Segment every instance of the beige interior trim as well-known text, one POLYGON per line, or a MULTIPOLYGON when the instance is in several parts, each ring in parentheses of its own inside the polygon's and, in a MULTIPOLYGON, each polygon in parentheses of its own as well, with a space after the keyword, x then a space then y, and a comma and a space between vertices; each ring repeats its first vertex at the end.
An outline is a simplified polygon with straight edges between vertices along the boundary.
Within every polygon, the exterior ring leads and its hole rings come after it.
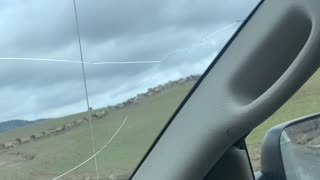
POLYGON ((320 57, 320 21, 319 0, 265 0, 256 12, 243 28, 203 80, 168 127, 155 146, 132 178, 134 180, 194 180, 202 179, 228 149, 241 137, 264 121, 292 96, 315 71, 319 67, 320 57))

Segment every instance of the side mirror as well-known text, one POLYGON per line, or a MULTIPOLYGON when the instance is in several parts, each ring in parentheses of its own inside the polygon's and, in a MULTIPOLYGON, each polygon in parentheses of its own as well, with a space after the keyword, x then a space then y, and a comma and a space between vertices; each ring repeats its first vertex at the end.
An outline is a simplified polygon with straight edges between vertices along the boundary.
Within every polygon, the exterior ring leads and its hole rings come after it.
POLYGON ((320 178, 320 114, 315 114, 292 121, 280 124, 270 129, 266 134, 262 148, 261 161, 261 172, 265 179, 280 180, 315 180, 320 178))

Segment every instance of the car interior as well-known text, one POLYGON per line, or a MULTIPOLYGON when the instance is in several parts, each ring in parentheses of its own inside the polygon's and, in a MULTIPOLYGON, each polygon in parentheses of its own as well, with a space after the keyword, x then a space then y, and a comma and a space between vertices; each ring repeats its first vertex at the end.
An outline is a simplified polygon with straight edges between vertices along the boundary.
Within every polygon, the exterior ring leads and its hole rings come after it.
POLYGON ((319 180, 320 174, 320 8, 320 0, 208 0, 118 1, 47 0, 19 1, 2 0, 0 4, 0 29, 2 37, 0 52, 0 180, 154 180, 319 180))
POLYGON ((281 156, 277 156, 277 150, 270 148, 269 144, 274 144, 278 142, 277 138, 266 139, 263 148, 261 171, 253 172, 245 141, 246 136, 255 128, 261 124, 277 110, 307 81, 318 68, 320 64, 320 10, 320 0, 265 0, 260 2, 212 63, 173 115, 131 177, 134 180, 150 179, 157 180, 191 180, 198 179, 249 180, 254 179, 261 180, 288 179, 281 170, 277 169, 277 164, 281 164, 281 156))

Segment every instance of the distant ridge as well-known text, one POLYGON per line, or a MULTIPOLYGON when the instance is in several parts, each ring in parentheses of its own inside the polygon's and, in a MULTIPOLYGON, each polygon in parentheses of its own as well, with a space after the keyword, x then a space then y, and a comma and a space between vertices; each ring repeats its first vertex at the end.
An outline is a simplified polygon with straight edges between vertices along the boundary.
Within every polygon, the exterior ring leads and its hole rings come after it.
MULTIPOLYGON (((171 80, 167 82, 150 88, 146 91, 138 94, 122 102, 115 105, 111 106, 110 105, 104 108, 96 109, 94 113, 92 111, 92 117, 96 119, 99 119, 107 115, 110 111, 117 110, 121 109, 132 104, 138 103, 139 99, 157 94, 169 88, 186 83, 192 81, 197 81, 200 77, 202 75, 196 74, 194 75, 190 75, 183 78, 180 78, 176 80, 171 80)), ((28 125, 52 119, 53 118, 41 118, 43 119, 31 120, 33 121, 23 120, 11 120, 3 122, 0 122, 0 133, 10 130, 12 130, 21 127, 28 126, 28 125)), ((72 125, 70 124, 64 124, 64 125, 60 127, 56 127, 56 131, 57 129, 59 131, 67 129, 64 127, 72 127, 72 125)), ((87 121, 87 118, 83 118, 85 119, 81 119, 81 121, 83 120, 87 121)), ((76 120, 73 125, 77 124, 76 120)))
POLYGON ((3 132, 14 129, 17 129, 15 128, 26 126, 34 123, 33 121, 19 120, 12 120, 8 121, 2 122, 0 124, 0 133, 3 132))

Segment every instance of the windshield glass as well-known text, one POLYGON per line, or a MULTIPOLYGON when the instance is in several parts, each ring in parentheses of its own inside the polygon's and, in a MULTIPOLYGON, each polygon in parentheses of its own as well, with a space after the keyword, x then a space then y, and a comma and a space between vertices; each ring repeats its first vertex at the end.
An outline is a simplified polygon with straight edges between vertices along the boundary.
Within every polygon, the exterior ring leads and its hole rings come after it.
POLYGON ((14 1, 3 0, 0 4, 0 30, 1 34, 0 53, 0 179, 127 179, 141 160, 161 130, 202 74, 256 5, 256 1, 211 0, 195 1, 178 0, 150 1, 82 1, 62 0, 50 1, 46 0, 14 1))

